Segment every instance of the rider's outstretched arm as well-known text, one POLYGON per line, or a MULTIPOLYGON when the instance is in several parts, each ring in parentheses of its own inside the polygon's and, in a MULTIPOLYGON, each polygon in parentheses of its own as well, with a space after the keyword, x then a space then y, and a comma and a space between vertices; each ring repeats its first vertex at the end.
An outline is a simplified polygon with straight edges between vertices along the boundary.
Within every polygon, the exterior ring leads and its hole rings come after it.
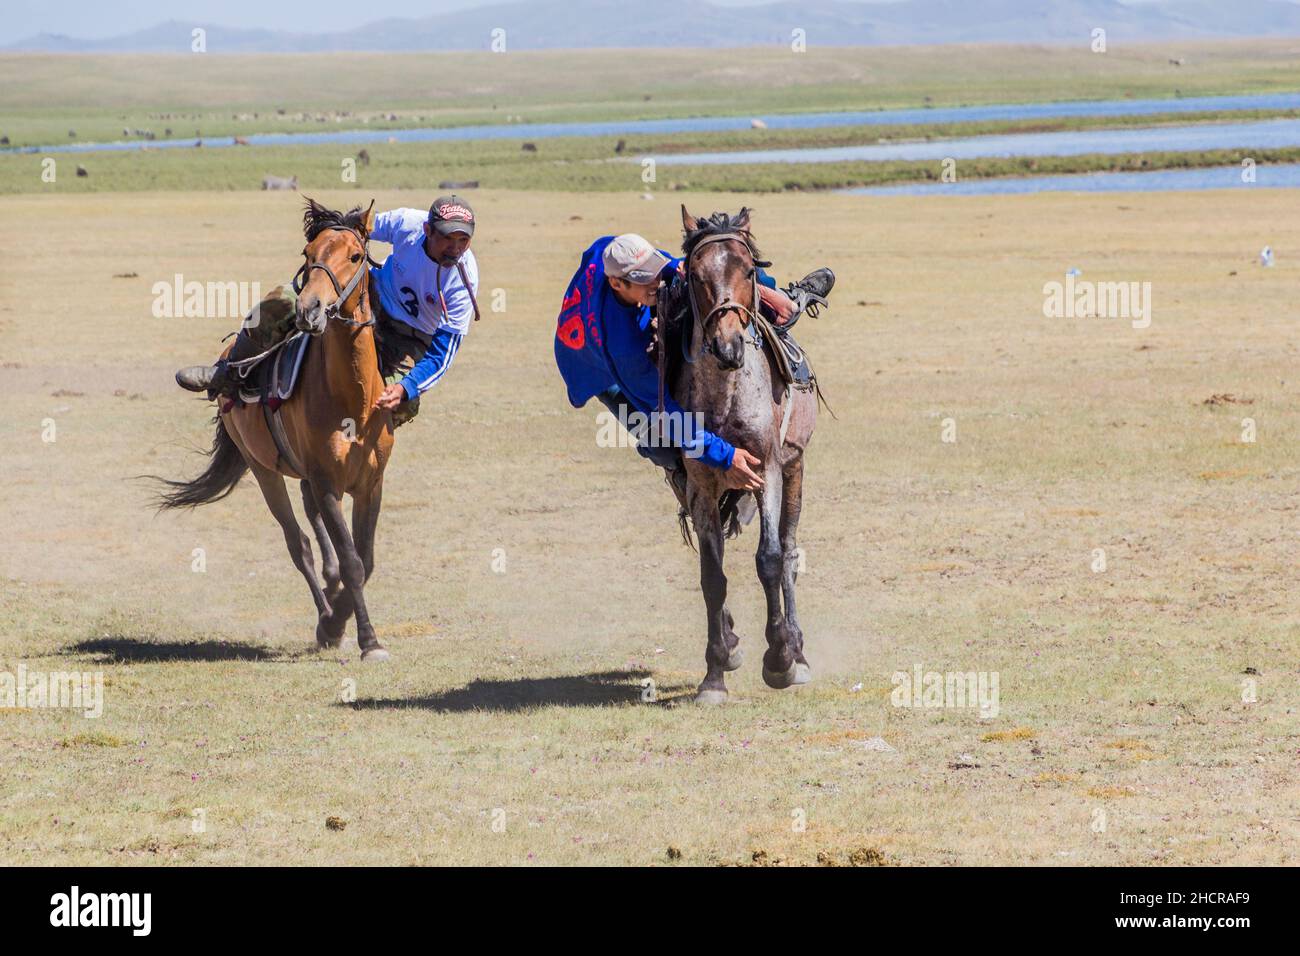
POLYGON ((463 335, 444 327, 434 333, 431 344, 425 355, 400 382, 409 401, 429 390, 440 380, 450 367, 459 348, 463 335))

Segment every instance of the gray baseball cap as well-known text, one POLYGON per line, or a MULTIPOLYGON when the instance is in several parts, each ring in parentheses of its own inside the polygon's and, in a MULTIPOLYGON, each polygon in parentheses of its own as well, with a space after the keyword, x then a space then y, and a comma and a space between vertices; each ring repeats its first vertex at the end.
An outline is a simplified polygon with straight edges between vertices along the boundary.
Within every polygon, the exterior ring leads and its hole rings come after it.
POLYGON ((647 285, 655 283, 670 260, 644 238, 636 234, 624 234, 615 238, 604 250, 603 261, 606 275, 624 279, 637 285, 647 285))

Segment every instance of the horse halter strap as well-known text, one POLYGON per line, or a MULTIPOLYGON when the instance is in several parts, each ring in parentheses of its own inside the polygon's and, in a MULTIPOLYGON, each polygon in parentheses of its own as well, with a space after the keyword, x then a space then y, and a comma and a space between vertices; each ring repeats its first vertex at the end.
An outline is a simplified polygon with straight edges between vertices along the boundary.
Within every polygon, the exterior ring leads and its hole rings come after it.
MULTIPOLYGON (((736 311, 742 315, 742 326, 754 330, 754 345, 762 347, 755 320, 759 301, 757 271, 757 261, 753 260, 748 239, 742 233, 732 232, 704 236, 692 250, 686 261, 686 278, 687 292, 693 319, 693 333, 701 338, 700 353, 713 352, 712 346, 703 339, 704 327, 694 293, 692 264, 702 248, 710 244, 733 240, 742 243, 751 254, 752 309, 730 299, 715 305, 704 319, 707 320, 729 311, 736 311)), ((658 410, 661 416, 665 409, 666 379, 666 330, 661 320, 656 331, 658 366, 658 410)), ((696 357, 683 341, 683 359, 688 364, 694 364, 696 357)))
POLYGON ((368 241, 356 230, 346 226, 326 226, 326 230, 350 232, 357 238, 363 248, 363 259, 346 286, 341 285, 336 276, 329 266, 319 262, 305 262, 294 277, 293 286, 295 293, 300 293, 311 271, 316 270, 323 271, 329 279, 339 297, 325 309, 326 318, 340 321, 349 326, 358 328, 375 325, 375 319, 373 315, 366 322, 359 322, 341 313, 342 306, 356 290, 369 265, 377 265, 370 257, 368 251, 368 241))
MULTIPOLYGON (((702 322, 694 291, 692 265, 696 257, 706 245, 728 241, 738 241, 749 251, 749 240, 741 233, 733 232, 710 235, 700 239, 687 260, 686 267, 687 292, 696 329, 703 335, 704 323, 729 311, 734 311, 740 314, 743 327, 755 329, 755 338, 757 338, 755 319, 759 301, 758 267, 751 254, 752 309, 730 298, 715 305, 702 322)), ((705 342, 701 347, 700 352, 710 351, 711 347, 705 342)), ((686 356, 688 362, 694 362, 694 356, 686 356)))

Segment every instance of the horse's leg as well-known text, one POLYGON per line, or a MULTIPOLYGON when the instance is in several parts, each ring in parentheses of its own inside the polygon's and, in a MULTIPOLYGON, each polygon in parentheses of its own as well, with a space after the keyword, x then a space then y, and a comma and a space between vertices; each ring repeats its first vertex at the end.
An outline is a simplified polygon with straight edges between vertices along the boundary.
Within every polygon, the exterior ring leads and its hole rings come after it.
POLYGON ((808 681, 805 667, 801 673, 796 656, 798 648, 789 631, 789 623, 782 609, 782 593, 784 573, 783 548, 781 538, 781 520, 783 516, 785 484, 780 466, 773 460, 766 472, 764 488, 759 497, 760 537, 756 558, 757 572, 765 593, 767 612, 766 636, 768 647, 763 660, 762 677, 767 686, 780 689, 808 681))
POLYGON ((358 553, 362 560, 365 574, 365 579, 367 583, 374 569, 374 539, 381 506, 382 492, 382 474, 370 487, 368 494, 361 496, 354 496, 352 520, 352 532, 358 553))
POLYGON ((724 603, 723 610, 723 619, 724 637, 728 652, 728 662, 724 669, 732 672, 742 666, 744 659, 744 652, 740 646, 740 638, 734 629, 734 619, 728 607, 724 603))
MULTIPOLYGON (((352 601, 357 624, 358 641, 362 661, 380 661, 388 659, 388 652, 379 642, 369 619, 363 592, 367 572, 364 561, 358 551, 344 515, 340 496, 333 488, 314 482, 312 486, 320 512, 338 555, 343 583, 352 601)), ((354 496, 354 507, 367 508, 366 496, 354 496)))
POLYGON ((322 574, 325 584, 324 591, 327 602, 335 614, 342 613, 344 622, 351 616, 351 608, 350 599, 343 590, 338 557, 308 481, 303 479, 300 483, 304 510, 313 528, 322 556, 322 574))
POLYGON ((269 509, 280 525, 292 560, 309 585, 319 615, 324 616, 329 613, 330 607, 316 576, 310 539, 300 528, 282 475, 252 460, 250 467, 260 487, 269 509))
MULTIPOLYGON (((322 550, 328 549, 326 562, 332 561, 333 578, 328 567, 325 572, 327 583, 326 594, 333 611, 328 620, 321 623, 321 630, 337 644, 341 640, 348 621, 355 611, 351 591, 343 588, 338 557, 330 540, 323 518, 308 484, 304 481, 304 501, 311 501, 309 513, 322 539, 322 550)), ((352 518, 352 537, 364 568, 364 581, 368 581, 374 566, 373 552, 375 528, 377 523, 382 487, 374 487, 368 498, 354 496, 352 518)))
POLYGON ((693 522, 698 542, 701 571, 701 586, 706 605, 707 621, 706 676, 697 691, 695 702, 705 704, 724 703, 728 696, 725 684, 725 674, 730 656, 726 640, 725 606, 727 582, 723 568, 724 538, 716 494, 706 494, 692 487, 689 497, 693 522))
POLYGON ((803 635, 798 623, 796 608, 795 588, 799 561, 799 553, 796 540, 802 505, 802 484, 804 472, 804 461, 801 455, 786 467, 781 507, 780 539, 782 555, 782 589, 784 601, 786 632, 795 659, 803 676, 803 682, 810 679, 810 670, 803 652, 803 635))

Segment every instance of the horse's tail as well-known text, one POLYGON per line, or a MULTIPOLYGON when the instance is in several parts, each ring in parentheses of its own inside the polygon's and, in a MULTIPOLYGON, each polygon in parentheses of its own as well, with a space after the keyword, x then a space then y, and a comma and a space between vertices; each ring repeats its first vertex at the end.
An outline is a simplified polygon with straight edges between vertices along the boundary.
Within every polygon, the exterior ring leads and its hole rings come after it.
POLYGON ((219 416, 215 420, 215 433, 207 467, 200 475, 188 482, 156 478, 168 488, 160 491, 156 499, 160 509, 190 508, 220 500, 232 492, 248 469, 248 465, 219 416))

